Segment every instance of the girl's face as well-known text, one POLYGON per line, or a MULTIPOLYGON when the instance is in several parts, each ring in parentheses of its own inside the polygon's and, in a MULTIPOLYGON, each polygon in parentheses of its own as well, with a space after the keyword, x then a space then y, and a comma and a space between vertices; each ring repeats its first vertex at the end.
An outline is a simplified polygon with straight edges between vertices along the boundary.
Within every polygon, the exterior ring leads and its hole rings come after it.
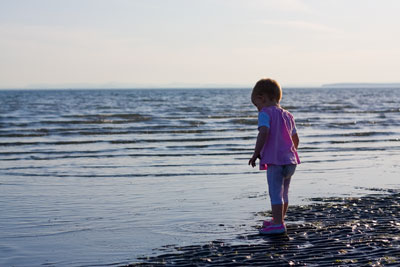
POLYGON ((253 93, 251 97, 251 100, 253 104, 257 107, 258 111, 261 111, 262 107, 263 108, 265 100, 265 97, 262 95, 257 95, 253 93))

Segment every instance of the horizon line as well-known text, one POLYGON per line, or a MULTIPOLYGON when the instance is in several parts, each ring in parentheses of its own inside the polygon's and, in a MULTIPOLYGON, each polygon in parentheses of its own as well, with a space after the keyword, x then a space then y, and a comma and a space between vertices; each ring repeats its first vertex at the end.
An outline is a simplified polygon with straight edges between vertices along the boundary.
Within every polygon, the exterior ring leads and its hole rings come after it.
MULTIPOLYGON (((54 85, 46 84, 29 85, 24 87, 0 87, 0 90, 102 90, 100 89, 109 90, 118 89, 122 90, 143 89, 143 90, 150 89, 251 89, 254 85, 234 84, 189 84, 189 83, 157 85, 123 84, 86 84, 84 83, 80 84, 55 84, 54 85)), ((362 86, 363 87, 373 88, 375 87, 380 88, 384 87, 393 88, 400 88, 400 82, 338 82, 336 83, 312 84, 300 84, 292 83, 285 85, 281 85, 282 88, 350 88, 362 86)))

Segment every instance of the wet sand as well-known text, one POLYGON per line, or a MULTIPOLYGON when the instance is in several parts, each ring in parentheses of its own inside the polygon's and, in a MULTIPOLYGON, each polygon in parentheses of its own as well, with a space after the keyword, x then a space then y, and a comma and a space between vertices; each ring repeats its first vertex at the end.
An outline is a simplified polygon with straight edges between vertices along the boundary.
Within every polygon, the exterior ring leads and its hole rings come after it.
MULTIPOLYGON (((391 190, 387 191, 375 189, 380 192, 359 198, 313 198, 314 203, 306 206, 295 206, 289 207, 286 221, 287 225, 287 234, 270 237, 259 235, 257 230, 258 226, 254 226, 248 234, 237 237, 247 244, 234 245, 220 241, 213 241, 206 244, 180 247, 173 247, 173 251, 157 256, 139 258, 137 262, 127 266, 163 266, 167 265, 188 266, 241 266, 245 265, 276 266, 322 266, 327 265, 350 266, 400 266, 400 191, 391 190)), ((269 212, 255 213, 255 215, 271 216, 269 212)))

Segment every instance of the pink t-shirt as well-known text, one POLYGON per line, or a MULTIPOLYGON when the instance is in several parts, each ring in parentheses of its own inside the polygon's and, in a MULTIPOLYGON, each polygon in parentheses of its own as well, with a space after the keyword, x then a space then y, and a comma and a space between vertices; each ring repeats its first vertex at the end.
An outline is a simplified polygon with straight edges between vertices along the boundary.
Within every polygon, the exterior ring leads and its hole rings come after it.
POLYGON ((275 165, 300 164, 299 156, 292 140, 292 135, 296 134, 296 128, 294 119, 291 113, 277 106, 271 106, 262 109, 259 113, 259 126, 265 126, 269 128, 269 134, 267 139, 261 152, 260 166, 260 170, 266 170, 268 164, 275 165), (266 125, 260 125, 261 117, 263 121, 267 121, 266 125))

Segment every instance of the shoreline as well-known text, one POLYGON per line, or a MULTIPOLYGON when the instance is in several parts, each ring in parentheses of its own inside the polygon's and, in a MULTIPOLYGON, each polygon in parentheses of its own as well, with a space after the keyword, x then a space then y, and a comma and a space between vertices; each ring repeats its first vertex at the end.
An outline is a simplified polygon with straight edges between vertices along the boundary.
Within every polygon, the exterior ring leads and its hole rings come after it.
MULTIPOLYGON (((173 247, 173 251, 156 256, 145 257, 139 257, 138 261, 124 266, 186 266, 190 265, 211 266, 232 266, 255 265, 269 266, 338 265, 354 266, 365 265, 389 265, 397 266, 400 262, 400 190, 371 189, 382 192, 355 198, 311 198, 314 203, 303 206, 290 206, 287 215, 287 234, 274 236, 263 236, 258 234, 258 228, 261 221, 247 234, 236 237, 249 243, 247 244, 234 245, 220 241, 212 241, 207 244, 177 247, 173 247)), ((265 212, 256 212, 255 215, 270 216, 270 211, 265 212)))

